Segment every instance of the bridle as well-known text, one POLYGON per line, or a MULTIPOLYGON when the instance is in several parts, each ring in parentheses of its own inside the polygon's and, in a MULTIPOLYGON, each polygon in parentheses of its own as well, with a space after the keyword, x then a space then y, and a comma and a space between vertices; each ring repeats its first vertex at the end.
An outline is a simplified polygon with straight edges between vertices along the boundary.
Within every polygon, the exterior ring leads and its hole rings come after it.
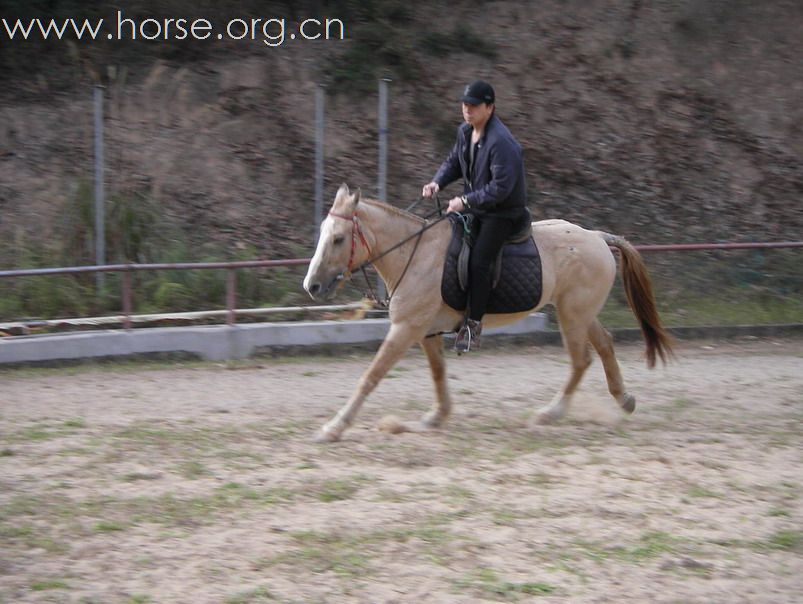
MULTIPOLYGON (((356 214, 349 216, 330 211, 328 216, 352 222, 352 237, 350 253, 347 269, 342 278, 349 279, 353 273, 354 265, 354 260, 358 238, 371 256, 371 249, 363 232, 359 219, 356 214)), ((364 266, 373 262, 369 261, 358 267, 364 270, 364 266)))
MULTIPOLYGON (((355 270, 361 270, 366 280, 372 297, 375 301, 384 306, 389 305, 390 300, 404 278, 417 250, 424 232, 436 225, 447 217, 441 213, 440 202, 438 199, 438 207, 436 211, 440 216, 437 220, 427 223, 419 230, 376 256, 372 256, 371 248, 364 234, 358 217, 356 213, 350 216, 330 211, 328 216, 352 222, 352 239, 349 260, 346 271, 339 278, 342 284, 351 277, 355 270), (379 301, 376 296, 366 273, 365 268, 386 255, 402 246, 413 238, 417 238, 414 248, 408 259, 406 266, 393 291, 388 294, 386 301, 379 301), (368 252, 370 258, 355 268, 354 261, 358 239, 368 252)), ((425 218, 430 218, 431 214, 425 218)))

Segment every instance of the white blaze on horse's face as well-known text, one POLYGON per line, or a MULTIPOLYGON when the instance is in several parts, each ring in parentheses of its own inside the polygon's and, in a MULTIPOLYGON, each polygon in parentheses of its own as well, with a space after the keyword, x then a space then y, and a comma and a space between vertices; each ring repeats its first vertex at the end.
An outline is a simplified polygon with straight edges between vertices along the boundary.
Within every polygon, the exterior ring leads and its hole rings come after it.
POLYGON ((328 299, 333 296, 338 282, 346 270, 346 264, 348 260, 348 252, 344 247, 345 237, 341 234, 334 234, 339 221, 329 216, 322 222, 317 248, 309 266, 308 271, 303 283, 304 288, 313 299, 328 299), (337 261, 339 256, 344 256, 341 261, 337 261), (339 250, 345 250, 345 253, 337 253, 339 250))
MULTIPOLYGON (((315 253, 310 263, 308 271, 303 283, 304 288, 314 300, 329 300, 334 294, 338 284, 349 268, 349 263, 352 257, 353 224, 351 220, 346 220, 329 215, 322 221, 319 239, 315 253)), ((331 212, 338 210, 354 215, 359 194, 351 196, 347 187, 343 185, 338 192, 331 212)))

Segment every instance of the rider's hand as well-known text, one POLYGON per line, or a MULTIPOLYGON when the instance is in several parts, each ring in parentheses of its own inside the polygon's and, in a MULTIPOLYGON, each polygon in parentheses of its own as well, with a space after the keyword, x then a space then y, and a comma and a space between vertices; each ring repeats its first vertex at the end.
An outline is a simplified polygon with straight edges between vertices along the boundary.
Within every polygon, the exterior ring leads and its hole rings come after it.
POLYGON ((462 197, 453 197, 449 202, 447 213, 458 212, 463 212, 466 208, 462 197))
POLYGON ((439 192, 440 188, 438 184, 433 181, 423 186, 422 192, 422 197, 427 198, 431 198, 439 192))

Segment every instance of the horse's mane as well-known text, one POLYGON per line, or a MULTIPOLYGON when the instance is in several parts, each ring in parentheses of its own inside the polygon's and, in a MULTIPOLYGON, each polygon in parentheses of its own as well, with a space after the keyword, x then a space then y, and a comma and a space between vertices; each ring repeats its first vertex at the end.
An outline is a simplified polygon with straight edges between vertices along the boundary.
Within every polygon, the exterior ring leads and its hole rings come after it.
POLYGON ((427 221, 419 216, 412 213, 379 200, 367 198, 361 198, 359 203, 376 207, 400 217, 411 219, 423 224, 427 221))

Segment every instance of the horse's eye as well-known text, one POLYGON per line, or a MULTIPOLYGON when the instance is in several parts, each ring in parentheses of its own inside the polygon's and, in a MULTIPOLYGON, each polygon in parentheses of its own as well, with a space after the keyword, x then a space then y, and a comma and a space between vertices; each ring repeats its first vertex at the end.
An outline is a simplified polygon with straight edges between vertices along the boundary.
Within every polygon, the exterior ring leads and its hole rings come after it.
POLYGON ((334 245, 341 245, 344 241, 344 236, 340 235, 334 237, 333 242, 334 245))

